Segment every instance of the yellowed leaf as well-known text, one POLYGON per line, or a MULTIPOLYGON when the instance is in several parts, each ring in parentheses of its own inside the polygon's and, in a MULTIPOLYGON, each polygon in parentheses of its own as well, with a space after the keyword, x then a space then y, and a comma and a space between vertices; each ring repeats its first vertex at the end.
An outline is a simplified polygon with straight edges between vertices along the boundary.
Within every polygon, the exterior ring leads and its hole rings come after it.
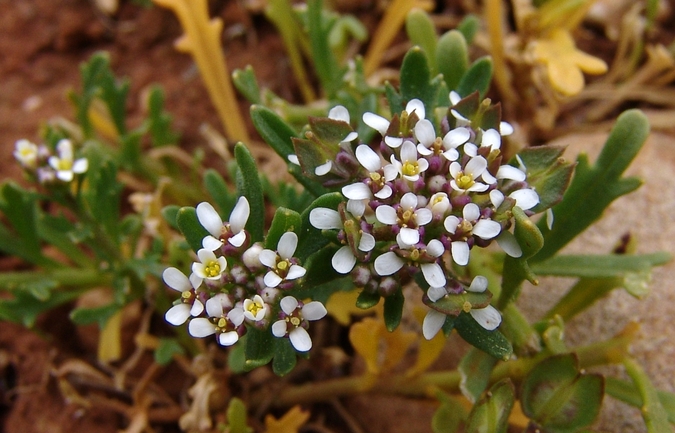
POLYGON ((310 416, 310 411, 304 411, 297 405, 292 408, 278 420, 273 416, 269 414, 265 416, 265 433, 297 433, 299 428, 303 426, 306 423, 310 416))
POLYGON ((121 337, 122 315, 122 310, 120 310, 111 316, 101 331, 99 338, 98 349, 98 360, 103 363, 109 363, 120 359, 121 355, 121 337))
MULTIPOLYGON (((446 343, 446 337, 442 332, 438 332, 430 341, 425 338, 420 338, 416 363, 405 372, 406 376, 411 377, 419 374, 427 370, 439 357, 446 343)), ((416 306, 413 311, 413 313, 416 319, 421 325, 428 309, 422 307, 416 306)))
POLYGON ((356 306, 356 301, 359 295, 358 291, 353 290, 351 291, 340 291, 331 295, 326 304, 326 308, 329 314, 339 323, 344 326, 348 326, 351 322, 351 315, 362 315, 369 314, 373 311, 369 309, 363 309, 356 306))
POLYGON ((354 324, 350 327, 349 339, 356 352, 358 353, 365 359, 368 373, 373 374, 379 374, 390 370, 398 364, 405 355, 408 349, 413 342, 417 340, 418 336, 415 332, 406 332, 398 328, 393 332, 388 332, 381 318, 370 318, 370 317, 354 324))

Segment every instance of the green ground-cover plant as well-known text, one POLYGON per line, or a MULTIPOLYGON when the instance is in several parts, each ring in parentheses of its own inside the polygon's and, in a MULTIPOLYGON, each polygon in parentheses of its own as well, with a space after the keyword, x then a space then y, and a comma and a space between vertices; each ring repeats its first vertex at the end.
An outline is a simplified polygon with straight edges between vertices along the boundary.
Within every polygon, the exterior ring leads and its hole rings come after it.
MULTIPOLYGON (((287 3, 273 3, 268 15, 284 34, 286 18, 303 22, 324 103, 310 107, 289 104, 258 85, 252 68, 233 72, 234 85, 252 104, 249 115, 260 137, 277 153, 296 182, 274 184, 261 175, 245 141, 233 146, 227 174, 205 169, 199 186, 188 187, 199 171, 192 169, 187 179, 172 159, 153 157, 153 152, 176 142, 158 89, 151 94, 148 119, 135 128, 128 127, 124 107, 129 85, 113 77, 105 55, 98 54, 82 67, 83 90, 72 95, 78 124, 46 127, 41 146, 20 139, 14 153, 33 189, 5 181, 0 192, 0 251, 22 258, 36 270, 0 274, 0 287, 9 294, 0 301, 0 318, 31 326, 40 313, 76 299, 93 288, 108 287, 111 300, 95 308, 74 308, 70 317, 78 324, 98 322, 102 330, 99 359, 108 363, 119 358, 119 313, 131 301, 141 300, 175 326, 176 338, 161 338, 154 346, 156 363, 165 364, 184 355, 204 352, 205 345, 194 340, 207 337, 226 348, 228 372, 238 374, 269 365, 278 376, 290 375, 300 360, 311 357, 315 323, 328 317, 349 328, 349 339, 356 353, 365 359, 366 372, 286 387, 279 391, 272 405, 285 407, 366 392, 435 397, 440 405, 431 423, 435 432, 505 431, 509 425, 552 432, 589 431, 606 394, 642 408, 649 432, 668 431, 675 420, 674 395, 657 391, 627 350, 636 331, 632 325, 615 338, 583 347, 568 348, 563 338, 565 322, 620 286, 637 298, 645 297, 652 268, 671 260, 667 253, 634 254, 631 241, 605 255, 564 255, 558 251, 597 220, 613 200, 640 187, 639 179, 621 177, 650 133, 646 116, 634 109, 620 115, 594 165, 581 155, 575 163, 564 159, 559 146, 507 147, 513 126, 502 120, 501 107, 485 96, 492 81, 493 61, 489 56, 470 61, 468 48, 478 22, 474 16, 437 39, 431 20, 418 9, 407 15, 407 31, 415 43, 402 60, 397 84, 369 85, 361 59, 339 59, 340 45, 329 41, 341 18, 323 9, 320 1, 310 1, 303 13, 294 16, 287 3), (577 277, 577 281, 539 323, 528 323, 515 304, 524 280, 536 284, 542 275, 577 277), (428 371, 453 331, 472 346, 455 370, 428 371), (156 193, 137 195, 135 212, 125 212, 121 197, 131 188, 120 172, 144 179, 156 193), (592 366, 623 363, 632 383, 587 371, 592 366), (416 354, 411 367, 398 365, 409 349, 416 354), (57 257, 43 253, 47 244, 61 251, 57 257), (417 327, 400 326, 406 314, 417 327), (372 314, 361 321, 353 320, 364 310, 372 314), (463 407, 458 394, 471 403, 463 407)), ((208 424, 210 371, 201 375, 192 391, 194 403, 180 424, 185 430, 208 424)), ((246 410, 260 405, 268 390, 260 390, 244 402, 233 396, 225 415, 230 431, 247 431, 246 410)), ((181 20, 190 38, 180 45, 202 59, 200 37, 220 28, 187 24, 208 22, 207 15, 181 20)), ((292 430, 306 421, 305 415, 292 410, 281 420, 265 420, 269 432, 279 422, 292 430)), ((186 14, 179 0, 158 2, 186 14)), ((233 138, 245 137, 226 120, 226 132, 233 138)))

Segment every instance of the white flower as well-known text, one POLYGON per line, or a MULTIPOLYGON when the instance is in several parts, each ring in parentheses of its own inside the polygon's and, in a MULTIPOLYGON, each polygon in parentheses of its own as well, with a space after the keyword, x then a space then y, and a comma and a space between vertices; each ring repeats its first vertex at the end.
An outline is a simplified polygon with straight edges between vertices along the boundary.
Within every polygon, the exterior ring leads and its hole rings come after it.
MULTIPOLYGON (((386 134, 390 125, 390 121, 374 113, 367 112, 364 113, 362 118, 364 123, 379 132, 388 146, 392 148, 397 148, 401 146, 403 139, 399 137, 387 136, 386 134)), ((421 100, 417 99, 412 99, 407 103, 405 111, 409 115, 415 112, 420 120, 425 118, 425 109, 421 100)))
POLYGON ((227 268, 227 260, 223 257, 216 257, 213 251, 210 251, 206 249, 200 249, 197 253, 199 262, 193 262, 192 271, 198 276, 205 279, 218 280, 227 268))
POLYGON ((232 304, 228 295, 221 293, 210 298, 206 303, 206 311, 210 318, 197 318, 193 319, 189 322, 188 329, 189 334, 194 337, 201 338, 216 334, 218 343, 224 346, 230 346, 236 343, 239 338, 239 334, 237 330, 244 321, 244 314, 242 309, 238 307, 232 308, 232 304))
POLYGON ((36 168, 38 155, 38 146, 35 144, 25 139, 21 139, 15 142, 15 149, 13 154, 17 161, 24 167, 30 169, 36 168))
POLYGON ((395 154, 390 157, 391 164, 384 167, 385 178, 392 179, 396 177, 396 174, 409 181, 414 182, 418 180, 420 176, 420 174, 427 170, 429 164, 427 160, 423 158, 418 158, 417 148, 412 141, 407 140, 402 143, 400 154, 400 161, 396 159, 395 154))
POLYGON ((491 151, 500 149, 501 145, 501 136, 499 132, 495 129, 489 129, 483 132, 482 137, 481 143, 481 147, 489 147, 491 151))
POLYGON ((433 217, 441 217, 452 208, 448 197, 445 192, 439 192, 432 195, 427 206, 431 210, 433 217))
POLYGON ((432 220, 433 216, 430 209, 423 207, 418 207, 418 197, 413 193, 409 192, 402 196, 398 210, 391 206, 387 205, 378 206, 376 210, 376 217, 379 222, 388 225, 398 225, 400 229, 397 240, 402 247, 414 245, 418 243, 420 238, 418 227, 428 224, 432 220))
POLYGON ((163 280, 169 287, 181 293, 181 303, 173 306, 165 313, 165 320, 175 326, 182 325, 191 316, 195 317, 201 314, 204 310, 204 306, 200 300, 196 298, 194 290, 198 288, 202 282, 202 278, 194 274, 191 274, 189 280, 181 271, 174 267, 169 267, 163 271, 163 280))
POLYGON ((306 329, 308 325, 307 321, 314 321, 322 318, 328 313, 322 303, 315 301, 310 302, 301 306, 297 299, 291 296, 287 296, 281 299, 280 304, 283 314, 280 314, 281 318, 272 325, 272 334, 279 338, 288 336, 293 347, 300 352, 305 352, 310 350, 312 346, 312 341, 306 329))
MULTIPOLYGON (((485 307, 476 309, 472 308, 469 313, 482 327, 490 331, 495 329, 501 324, 501 316, 497 309, 489 305, 485 307)), ((487 289, 488 283, 487 277, 477 276, 472 281, 471 286, 465 290, 478 293, 484 292, 487 289)))
POLYGON ((260 295, 255 295, 253 298, 244 300, 243 302, 244 318, 256 322, 258 322, 264 319, 267 312, 268 312, 269 308, 260 295))
POLYGON ((488 219, 481 219, 480 208, 474 203, 468 203, 463 209, 463 219, 460 220, 457 216, 451 215, 446 218, 444 222, 444 227, 449 233, 461 235, 463 239, 452 241, 451 246, 451 254, 454 261, 459 265, 464 266, 468 264, 469 256, 469 245, 465 240, 472 236, 477 236, 482 239, 489 240, 499 235, 501 231, 501 226, 498 222, 488 219), (460 233, 457 233, 459 228, 460 233))
POLYGON ((374 196, 380 199, 384 199, 389 198, 392 194, 392 188, 385 183, 393 180, 396 176, 395 172, 383 175, 382 168, 382 162, 380 156, 367 145, 362 144, 356 147, 355 155, 360 164, 369 172, 366 182, 357 182, 346 186, 342 188, 342 194, 350 200, 361 200, 370 199, 374 196), (371 188, 377 191, 373 194, 371 188))
MULTIPOLYGON (((442 255, 445 250, 442 243, 438 240, 432 239, 424 249, 411 248, 410 259, 414 262, 420 263, 420 267, 427 283, 431 286, 437 287, 446 285, 446 278, 442 268, 438 263, 436 259, 442 255)), ((377 274, 381 276, 386 276, 394 274, 398 271, 406 264, 405 260, 393 251, 388 251, 376 258, 374 262, 374 268, 377 274)))
POLYGON ((453 189, 460 192, 485 192, 489 186, 475 180, 487 170, 487 160, 481 156, 476 156, 471 158, 464 168, 464 170, 458 162, 452 162, 449 169, 452 177, 450 184, 453 189))
POLYGON ((212 205, 207 202, 203 202, 198 205, 196 209, 197 216, 200 223, 210 234, 202 240, 202 247, 211 251, 214 251, 223 245, 223 240, 227 239, 228 243, 235 247, 241 247, 246 239, 246 233, 244 229, 250 214, 250 207, 247 199, 242 195, 238 200, 232 212, 228 223, 222 221, 219 215, 212 205))
POLYGON ((415 126, 414 130, 415 136, 418 141, 417 150, 421 155, 428 156, 436 152, 441 153, 447 160, 452 161, 456 160, 459 156, 457 149, 460 145, 464 144, 470 139, 471 135, 470 131, 466 128, 461 127, 451 130, 444 136, 442 140, 438 137, 431 122, 426 119, 421 119, 415 126))
POLYGON ((56 177, 65 182, 69 182, 73 180, 74 174, 81 174, 87 171, 88 167, 88 162, 86 158, 81 158, 77 160, 73 161, 73 153, 72 142, 67 139, 61 139, 57 144, 56 148, 58 155, 49 157, 48 162, 51 167, 56 171, 56 177))
POLYGON ((268 249, 261 251, 259 257, 261 263, 270 269, 264 277, 264 282, 266 286, 273 288, 277 287, 284 281, 294 280, 300 278, 305 275, 306 271, 303 267, 295 263, 293 258, 298 242, 298 238, 295 233, 290 231, 283 234, 279 240, 276 252, 268 249))
MULTIPOLYGON (((331 119, 341 121, 350 124, 350 116, 348 110, 344 106, 338 105, 330 109, 328 116, 331 119)), ((350 142, 358 138, 358 132, 352 131, 345 137, 340 142, 350 142)), ((315 174, 319 175, 318 173, 315 174)))

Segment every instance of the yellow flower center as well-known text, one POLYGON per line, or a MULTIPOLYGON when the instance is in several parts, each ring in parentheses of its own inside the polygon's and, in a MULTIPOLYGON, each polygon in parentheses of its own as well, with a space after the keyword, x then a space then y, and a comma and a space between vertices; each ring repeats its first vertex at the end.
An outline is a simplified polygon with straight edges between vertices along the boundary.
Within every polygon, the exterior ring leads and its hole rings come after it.
POLYGON ((457 186, 461 189, 467 189, 471 187, 475 183, 472 176, 470 174, 466 174, 462 172, 460 172, 457 176, 455 180, 457 184, 457 186))
POLYGON ((71 169, 72 167, 72 161, 63 159, 59 159, 57 166, 59 171, 67 171, 71 169))
POLYGON ((217 327, 222 329, 226 327, 227 326, 227 322, 226 318, 222 317, 220 318, 219 318, 216 325, 217 325, 217 327))
POLYGON ((378 183, 381 181, 382 177, 379 173, 375 172, 371 172, 370 175, 370 179, 374 182, 378 183))
POLYGON ((253 316, 257 316, 258 312, 264 308, 264 307, 265 306, 258 302, 254 301, 249 305, 247 306, 247 310, 253 314, 253 316))
POLYGON ((411 251, 410 258, 412 261, 416 261, 419 260, 420 256, 420 252, 418 249, 414 249, 411 251))
POLYGON ((207 263, 205 267, 204 271, 208 278, 209 277, 214 277, 220 275, 221 271, 221 267, 218 261, 212 260, 207 263))
POLYGON ((418 161, 407 161, 403 164, 402 169, 402 174, 406 176, 413 176, 419 174, 419 166, 417 162, 418 161))
POLYGON ((276 266, 277 270, 284 272, 285 271, 290 267, 288 260, 285 260, 278 262, 276 266))
POLYGON ((462 308, 465 313, 469 313, 470 312, 472 308, 472 304, 468 301, 465 301, 462 307, 462 308))
POLYGON ((299 326, 301 322, 300 318, 294 316, 290 318, 290 322, 293 326, 297 327, 299 326))

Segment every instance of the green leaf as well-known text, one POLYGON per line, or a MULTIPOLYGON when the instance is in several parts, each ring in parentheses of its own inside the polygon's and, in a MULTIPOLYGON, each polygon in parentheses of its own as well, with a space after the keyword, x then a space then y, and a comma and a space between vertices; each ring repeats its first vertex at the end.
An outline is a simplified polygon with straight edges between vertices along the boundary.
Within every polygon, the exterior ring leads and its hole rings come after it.
POLYGON ((160 86, 151 86, 148 98, 148 112, 147 127, 150 134, 152 145, 156 147, 173 144, 178 142, 180 138, 180 133, 173 129, 171 125, 173 119, 171 115, 164 110, 164 92, 160 86))
POLYGON ((444 80, 449 90, 455 90, 458 86, 462 78, 468 69, 469 65, 469 60, 467 43, 462 33, 456 30, 450 30, 443 35, 439 40, 436 49, 436 57, 438 64, 438 71, 443 74, 444 80))
POLYGON ((470 402, 475 403, 487 387, 491 373, 498 360, 498 359, 474 347, 469 350, 459 363, 458 370, 461 378, 459 388, 462 393, 470 402))
POLYGON ((221 216, 221 218, 228 213, 234 208, 237 199, 233 193, 231 193, 227 184, 221 175, 216 171, 212 169, 207 169, 204 174, 204 178, 203 180, 205 188, 216 206, 221 216))
POLYGON ((185 353, 185 352, 179 342, 174 338, 160 338, 158 346, 154 352, 154 359, 156 363, 162 366, 169 364, 173 358, 174 355, 181 355, 185 353))
POLYGON ((313 63, 318 77, 326 96, 330 99, 342 85, 342 80, 343 72, 337 61, 329 44, 329 36, 333 23, 329 23, 324 20, 324 16, 322 12, 322 0, 310 0, 307 4, 308 30, 313 63))
POLYGON ((99 326, 102 329, 110 318, 122 308, 122 306, 116 303, 112 303, 104 306, 93 308, 77 308, 71 311, 70 318, 76 325, 87 325, 96 322, 99 326))
POLYGON ((439 391, 435 394, 441 404, 432 417, 431 425, 433 433, 454 433, 458 432, 467 415, 463 405, 455 398, 439 391))
MULTIPOLYGON (((574 165, 565 161, 562 155, 564 148, 551 146, 538 146, 525 149, 518 154, 527 172, 527 181, 529 186, 537 191, 540 201, 531 211, 535 213, 541 212, 553 206, 561 201, 565 192, 569 185, 574 168, 574 165)), ((515 166, 518 166, 515 157, 510 163, 515 166)))
POLYGON ((265 216, 264 197, 258 169, 254 160, 248 149, 241 143, 236 143, 234 150, 235 158, 239 169, 237 179, 237 188, 239 195, 247 198, 250 206, 250 214, 246 226, 247 231, 251 234, 251 242, 263 241, 263 231, 265 223, 265 216))
POLYGON ((261 105, 252 105, 250 109, 250 113, 253 124, 256 129, 265 142, 270 145, 273 149, 284 161, 288 161, 288 155, 295 153, 292 138, 298 137, 295 131, 280 117, 275 112, 268 108, 261 105))
POLYGON ((467 419, 466 433, 499 433, 507 431, 509 416, 513 408, 515 401, 515 389, 510 379, 506 378, 498 382, 490 388, 489 392, 475 404, 467 419))
POLYGON ((32 327, 40 314, 58 306, 74 300, 82 294, 85 290, 56 291, 46 300, 40 300, 36 298, 29 292, 21 290, 14 292, 14 298, 0 300, 0 319, 22 324, 27 327, 32 327))
POLYGON ((311 288, 342 277, 334 269, 332 265, 331 260, 338 248, 334 246, 326 246, 318 251, 314 254, 310 255, 303 265, 307 271, 304 277, 302 284, 303 288, 307 287, 311 288))
POLYGON ((276 338, 274 342, 274 352, 275 352, 272 365, 274 373, 279 376, 283 376, 292 371, 296 364, 297 359, 296 352, 288 338, 276 338))
POLYGON ((563 430, 575 431, 588 426, 595 420, 601 407, 604 390, 604 384, 603 377, 598 374, 587 374, 579 371, 578 360, 575 354, 564 354, 550 357, 542 361, 531 370, 523 382, 521 392, 521 401, 523 412, 530 418, 543 428, 556 431, 563 430))
POLYGON ((55 215, 40 213, 38 221, 38 232, 41 239, 56 247, 68 257, 68 259, 82 267, 94 267, 94 260, 79 247, 77 242, 73 235, 76 229, 72 222, 71 222, 62 215, 55 215))
MULTIPOLYGON (((606 394, 612 397, 637 408, 643 407, 643 401, 640 392, 632 381, 631 382, 611 377, 605 377, 605 390, 606 394)), ((661 405, 667 413, 668 420, 671 424, 675 424, 675 394, 669 392, 657 390, 656 393, 661 405)))
POLYGON ((462 33, 465 39, 467 44, 470 45, 473 41, 474 37, 478 30, 481 22, 479 17, 475 15, 471 14, 467 14, 462 20, 457 27, 457 30, 462 33))
POLYGON ((392 294, 386 297, 384 301, 384 319, 386 327, 389 332, 393 332, 399 325, 402 317, 403 309, 403 305, 405 300, 401 288, 392 294))
POLYGON ((258 367, 268 364, 275 355, 275 345, 273 339, 276 337, 273 337, 269 329, 263 330, 248 326, 246 336, 247 336, 245 354, 246 359, 245 364, 245 369, 249 371, 258 367))
POLYGON ((462 338, 470 344, 496 358, 503 360, 508 360, 513 352, 513 349, 510 342, 497 330, 489 331, 484 328, 473 319, 470 314, 462 312, 454 322, 454 327, 462 338))
POLYGON ((424 10, 418 8, 414 8, 407 14, 405 24, 406 32, 412 44, 421 47, 427 57, 432 76, 438 74, 438 68, 436 58, 436 51, 437 39, 435 27, 429 16, 424 10))
MULTIPOLYGON (((594 166, 590 166, 587 156, 579 155, 577 168, 571 183, 561 202, 553 208, 555 220, 552 230, 545 232, 545 245, 537 255, 532 258, 532 262, 542 261, 549 258, 599 218, 613 200, 636 189, 642 182, 635 178, 625 178, 621 176, 641 148, 649 133, 649 126, 646 116, 637 110, 628 110, 619 116, 594 166)), ((543 229, 545 222, 541 221, 539 225, 543 229)))
POLYGON ((337 210, 339 204, 345 201, 341 193, 335 192, 322 195, 312 202, 301 214, 301 224, 300 229, 297 233, 299 238, 298 244, 295 255, 304 262, 309 255, 319 250, 329 243, 328 239, 321 235, 321 231, 312 226, 309 218, 312 210, 318 208, 327 208, 337 210))
POLYGON ((301 216, 296 212, 287 208, 279 207, 276 211, 268 232, 267 236, 265 239, 265 248, 276 250, 279 240, 283 234, 289 231, 298 232, 301 226, 301 216))
MULTIPOLYGON (((437 98, 438 91, 440 87, 440 82, 432 83, 431 76, 431 71, 428 63, 427 56, 420 47, 415 46, 408 51, 403 60, 400 72, 400 90, 403 101, 406 103, 412 99, 420 99, 424 104, 427 113, 433 112, 437 98)), ((395 112, 399 110, 397 107, 391 106, 392 111, 395 112)))
POLYGON ((628 254, 584 255, 557 255, 545 261, 532 265, 532 270, 538 274, 566 277, 582 277, 591 278, 624 277, 628 274, 649 271, 652 267, 663 265, 672 260, 672 255, 664 251, 655 253, 638 255, 628 254))
POLYGON ((252 65, 248 65, 243 69, 235 69, 232 75, 233 84, 238 91, 252 104, 261 104, 260 90, 252 65))
POLYGON ((488 56, 485 56, 478 59, 469 67, 457 86, 456 91, 460 96, 465 97, 477 90, 480 94, 480 99, 484 98, 490 85, 492 79, 493 65, 492 59, 488 56))
POLYGON ((659 433, 674 432, 673 426, 669 425, 668 413, 660 401, 659 394, 646 373, 636 360, 629 358, 625 358, 623 362, 627 372, 636 388, 642 401, 641 411, 648 433, 659 433))
POLYGON ((234 397, 230 399, 226 413, 228 425, 226 431, 229 433, 249 433, 252 431, 247 424, 247 409, 243 401, 238 398, 234 397))
POLYGON ((480 293, 467 291, 461 294, 449 294, 434 302, 432 302, 425 297, 425 304, 431 308, 446 315, 457 316, 464 310, 465 305, 469 304, 473 308, 483 308, 490 304, 492 293, 487 290, 480 293))
POLYGON ((200 224, 196 214, 195 208, 189 207, 181 207, 176 216, 176 224, 190 246, 195 252, 202 248, 202 242, 205 237, 209 235, 208 231, 200 224))
POLYGON ((246 358, 247 336, 245 335, 240 337, 238 341, 229 351, 227 359, 227 363, 228 367, 232 372, 236 374, 240 374, 248 371, 246 367, 246 358))
POLYGON ((164 219, 169 225, 171 227, 176 230, 179 230, 177 223, 177 216, 181 207, 177 205, 167 205, 161 209, 161 214, 164 219))
MULTIPOLYGON (((103 228, 105 232, 113 243, 118 244, 119 240, 120 201, 123 185, 117 181, 117 168, 113 162, 106 158, 98 159, 92 157, 87 177, 90 187, 85 196, 91 213, 93 217, 103 228)), ((92 155, 94 152, 87 152, 87 155, 92 155)))

